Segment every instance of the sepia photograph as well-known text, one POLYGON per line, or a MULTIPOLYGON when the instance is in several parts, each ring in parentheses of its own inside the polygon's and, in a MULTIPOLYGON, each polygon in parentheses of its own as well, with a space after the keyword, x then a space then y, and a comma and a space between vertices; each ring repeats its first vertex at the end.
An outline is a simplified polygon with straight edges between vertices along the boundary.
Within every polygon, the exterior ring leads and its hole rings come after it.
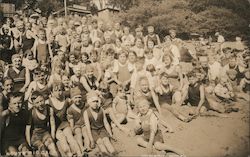
POLYGON ((250 0, 0 0, 0 156, 7 157, 250 157, 250 22, 250 0))

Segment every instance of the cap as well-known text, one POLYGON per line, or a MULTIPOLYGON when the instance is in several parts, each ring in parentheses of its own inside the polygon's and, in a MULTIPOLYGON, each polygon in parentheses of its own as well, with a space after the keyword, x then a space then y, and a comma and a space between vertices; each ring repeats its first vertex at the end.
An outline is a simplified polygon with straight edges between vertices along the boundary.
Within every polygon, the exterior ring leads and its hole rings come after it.
POLYGON ((71 88, 70 93, 70 97, 73 98, 74 97, 82 94, 80 89, 77 87, 73 87, 75 88, 71 88))
POLYGON ((87 93, 87 101, 92 101, 96 98, 99 98, 99 95, 97 91, 91 90, 91 91, 87 93))

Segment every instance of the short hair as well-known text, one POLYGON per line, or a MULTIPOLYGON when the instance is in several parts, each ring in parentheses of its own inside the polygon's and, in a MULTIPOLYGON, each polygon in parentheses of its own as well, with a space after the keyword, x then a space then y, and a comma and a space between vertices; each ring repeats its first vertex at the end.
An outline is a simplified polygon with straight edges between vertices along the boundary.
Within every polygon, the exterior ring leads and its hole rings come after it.
POLYGON ((41 92, 37 91, 34 91, 31 96, 31 100, 32 102, 37 98, 40 96, 44 98, 44 97, 41 92))
POLYGON ((82 55, 83 57, 83 55, 88 58, 86 59, 89 59, 89 56, 87 52, 83 52, 82 55))
POLYGON ((146 44, 150 43, 148 42, 153 42, 155 45, 155 41, 151 40, 153 39, 148 39, 146 44))
POLYGON ((149 82, 148 78, 145 76, 141 76, 139 79, 138 83, 139 81, 139 83, 144 80, 148 82, 149 82))
POLYGON ((132 53, 137 57, 137 55, 135 51, 134 50, 130 50, 128 53, 128 56, 131 52, 132 53))
POLYGON ((12 54, 11 60, 12 58, 12 62, 15 58, 20 58, 21 59, 22 58, 20 54, 14 54, 13 56, 12 54))
POLYGON ((45 29, 41 28, 40 29, 39 27, 38 32, 44 32, 45 33, 46 32, 45 29))
POLYGON ((138 97, 135 101, 136 105, 137 103, 138 105, 144 103, 142 104, 146 104, 150 106, 150 102, 144 97, 140 96, 142 97, 138 97))
POLYGON ((24 53, 24 57, 28 57, 26 56, 31 53, 33 56, 33 51, 32 53, 31 49, 27 49, 24 53))
POLYGON ((52 88, 53 92, 55 90, 61 89, 64 89, 64 85, 61 81, 57 81, 53 84, 52 88))
POLYGON ((128 57, 128 52, 126 50, 122 50, 118 55, 118 57, 123 54, 125 54, 126 58, 128 57))
POLYGON ((160 78, 165 77, 169 78, 168 77, 168 74, 166 72, 162 72, 159 76, 160 78))
POLYGON ((17 92, 13 92, 15 93, 11 93, 9 96, 9 100, 11 101, 12 99, 20 97, 20 98, 23 102, 24 94, 25 93, 17 92))
POLYGON ((170 58, 171 64, 173 61, 173 59, 171 55, 169 54, 164 54, 162 58, 162 62, 163 61, 167 58, 170 58))
POLYGON ((153 29, 155 28, 151 25, 150 25, 147 27, 148 29, 153 28, 153 29))
POLYGON ((147 49, 143 52, 145 52, 145 54, 153 53, 153 50, 151 49, 147 49))
POLYGON ((44 73, 46 72, 42 70, 41 67, 36 67, 38 68, 34 69, 34 73, 35 75, 39 75, 43 73, 44 73))
POLYGON ((114 55, 115 53, 114 49, 110 48, 108 50, 107 48, 106 55, 110 54, 114 55))
POLYGON ((85 70, 85 71, 92 70, 94 71, 94 68, 92 64, 87 64, 85 70))
POLYGON ((145 62, 145 57, 138 57, 136 63, 140 63, 144 64, 145 62))
POLYGON ((8 77, 4 77, 2 81, 3 81, 3 85, 6 81, 11 80, 13 82, 15 81, 10 77, 6 76, 8 77))
POLYGON ((154 65, 152 64, 150 64, 146 66, 146 71, 153 72, 157 71, 156 70, 154 65))

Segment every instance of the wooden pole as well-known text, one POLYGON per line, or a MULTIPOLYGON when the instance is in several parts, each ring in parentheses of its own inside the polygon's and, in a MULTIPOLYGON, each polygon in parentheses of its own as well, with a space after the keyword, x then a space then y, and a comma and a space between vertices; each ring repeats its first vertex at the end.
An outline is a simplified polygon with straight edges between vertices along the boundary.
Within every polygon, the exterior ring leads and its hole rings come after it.
POLYGON ((67 2, 66 1, 68 0, 64 0, 64 4, 65 14, 65 18, 67 15, 67 2))

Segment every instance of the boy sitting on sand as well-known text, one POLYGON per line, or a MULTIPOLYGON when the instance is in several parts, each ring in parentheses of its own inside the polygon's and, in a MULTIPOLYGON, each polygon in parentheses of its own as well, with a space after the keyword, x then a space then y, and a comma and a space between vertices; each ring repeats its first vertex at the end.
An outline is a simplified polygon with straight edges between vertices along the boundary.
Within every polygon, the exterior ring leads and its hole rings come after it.
POLYGON ((142 134, 141 136, 137 137, 137 144, 140 146, 145 147, 147 148, 149 152, 147 153, 152 154, 153 147, 158 150, 170 151, 180 155, 182 154, 180 150, 177 149, 167 145, 168 144, 164 143, 161 131, 159 128, 159 119, 152 109, 150 109, 150 103, 147 99, 143 98, 141 98, 138 102, 139 117, 139 121, 136 122, 135 132, 138 136, 138 134, 142 134))

